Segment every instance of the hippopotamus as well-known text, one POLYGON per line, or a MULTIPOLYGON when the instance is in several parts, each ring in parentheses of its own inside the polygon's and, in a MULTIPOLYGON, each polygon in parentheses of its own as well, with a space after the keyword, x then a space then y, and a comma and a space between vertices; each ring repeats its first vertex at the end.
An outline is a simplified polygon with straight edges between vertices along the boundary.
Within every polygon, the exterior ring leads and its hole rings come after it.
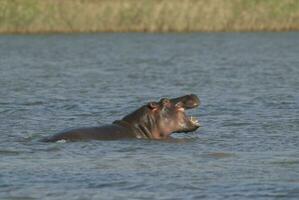
POLYGON ((44 142, 53 142, 61 140, 71 141, 88 140, 102 140, 125 139, 133 138, 148 139, 164 139, 169 138, 172 133, 179 132, 190 132, 194 131, 200 127, 198 120, 194 117, 188 117, 185 112, 185 110, 194 108, 199 106, 200 102, 199 98, 193 94, 187 95, 175 98, 163 98, 157 102, 153 101, 142 106, 138 109, 119 120, 114 121, 112 124, 95 127, 86 127, 68 130, 59 133, 43 139, 44 142))

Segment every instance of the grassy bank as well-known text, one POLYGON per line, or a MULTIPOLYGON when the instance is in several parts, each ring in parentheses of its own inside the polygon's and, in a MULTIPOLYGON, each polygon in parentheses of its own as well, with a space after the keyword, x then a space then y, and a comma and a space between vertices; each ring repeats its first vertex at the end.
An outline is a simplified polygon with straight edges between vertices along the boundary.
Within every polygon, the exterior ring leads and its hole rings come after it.
POLYGON ((0 0, 0 33, 26 33, 49 32, 124 32, 132 31, 151 32, 167 32, 172 31, 176 32, 201 31, 276 31, 299 30, 299 0, 0 0))

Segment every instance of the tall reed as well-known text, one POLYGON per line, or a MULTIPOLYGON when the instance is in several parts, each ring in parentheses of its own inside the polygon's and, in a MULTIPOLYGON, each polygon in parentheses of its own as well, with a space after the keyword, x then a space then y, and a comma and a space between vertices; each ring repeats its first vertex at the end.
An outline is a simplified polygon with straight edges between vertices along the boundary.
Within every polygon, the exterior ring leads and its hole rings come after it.
POLYGON ((0 0, 0 32, 4 33, 8 32, 19 33, 54 32, 125 32, 131 31, 142 32, 178 32, 201 31, 276 31, 299 30, 299 0, 0 0))

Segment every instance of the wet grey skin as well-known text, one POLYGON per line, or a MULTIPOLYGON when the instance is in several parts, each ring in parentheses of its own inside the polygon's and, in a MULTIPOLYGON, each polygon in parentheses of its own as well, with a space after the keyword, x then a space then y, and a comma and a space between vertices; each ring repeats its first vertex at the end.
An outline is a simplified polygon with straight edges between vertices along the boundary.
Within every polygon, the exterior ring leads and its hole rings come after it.
POLYGON ((55 142, 61 140, 71 141, 90 140, 104 140, 127 139, 132 138, 155 139, 168 139, 172 133, 179 132, 190 132, 194 131, 200 127, 198 120, 194 117, 188 117, 184 110, 196 108, 200 105, 200 99, 194 94, 187 95, 171 99, 167 98, 163 98, 157 102, 150 102, 124 117, 120 120, 116 120, 112 124, 95 127, 86 127, 68 130, 61 132, 49 137, 42 139, 43 142, 55 142))

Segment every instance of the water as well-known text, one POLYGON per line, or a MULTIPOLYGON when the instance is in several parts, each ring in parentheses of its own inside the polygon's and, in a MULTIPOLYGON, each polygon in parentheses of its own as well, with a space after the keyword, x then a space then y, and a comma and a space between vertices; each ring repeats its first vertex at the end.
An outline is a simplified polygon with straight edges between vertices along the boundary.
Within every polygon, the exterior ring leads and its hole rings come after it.
POLYGON ((104 34, 38 35, 25 36, 7 35, 0 35, 0 199, 108 199, 298 199, 299 191, 299 33, 202 33, 200 34, 104 34), (163 141, 138 140, 100 141, 44 144, 37 140, 70 127, 92 126, 109 123, 124 116, 148 101, 157 100, 162 97, 175 97, 195 92, 203 102, 200 108, 188 113, 199 117, 202 127, 195 132, 187 134, 175 134, 173 140, 163 141))

